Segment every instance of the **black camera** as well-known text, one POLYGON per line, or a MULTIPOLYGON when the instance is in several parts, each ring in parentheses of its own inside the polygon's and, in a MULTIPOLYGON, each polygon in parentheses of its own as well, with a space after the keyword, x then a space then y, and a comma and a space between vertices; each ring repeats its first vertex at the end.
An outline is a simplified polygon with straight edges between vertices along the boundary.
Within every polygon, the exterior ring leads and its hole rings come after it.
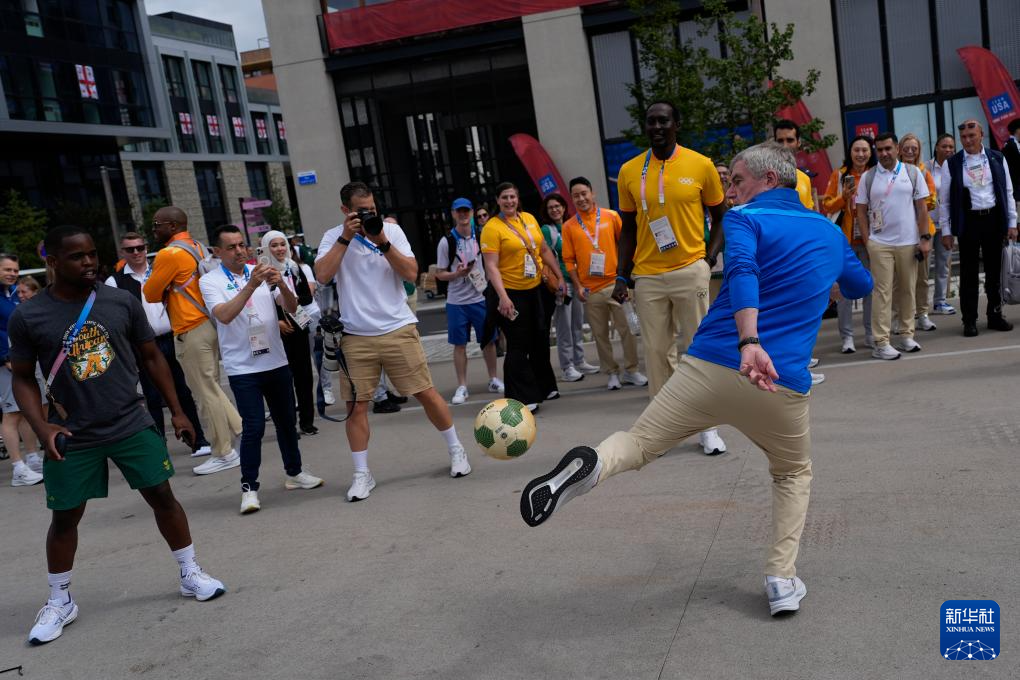
POLYGON ((373 236, 380 234, 383 229, 383 221, 381 217, 369 210, 361 208, 357 210, 357 215, 366 234, 373 236))

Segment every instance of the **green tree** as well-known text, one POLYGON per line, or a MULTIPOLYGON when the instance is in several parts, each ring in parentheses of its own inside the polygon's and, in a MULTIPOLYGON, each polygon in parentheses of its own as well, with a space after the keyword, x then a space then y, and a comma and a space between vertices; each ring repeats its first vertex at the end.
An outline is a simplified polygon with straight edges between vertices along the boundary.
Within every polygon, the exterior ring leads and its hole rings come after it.
POLYGON ((44 239, 48 223, 47 211, 31 206, 17 191, 11 189, 6 196, 4 205, 0 210, 0 247, 4 252, 18 255, 21 269, 42 268, 44 264, 37 254, 37 245, 44 239))
MULTIPOLYGON (((104 199, 82 204, 66 201, 58 202, 51 214, 52 225, 73 225, 81 227, 90 233, 96 246, 101 265, 112 266, 119 258, 118 250, 119 244, 115 242, 110 226, 110 216, 104 199)), ((133 224, 129 209, 119 206, 117 217, 119 225, 133 224)), ((126 230, 121 226, 118 233, 122 233, 126 230)))
POLYGON ((270 188, 270 198, 273 204, 262 211, 263 217, 272 229, 286 233, 290 231, 299 232, 301 228, 299 212, 296 208, 289 207, 282 189, 274 182, 270 188))
MULTIPOLYGON (((820 78, 819 70, 811 68, 803 81, 784 77, 779 73, 783 64, 793 59, 792 42, 795 27, 791 23, 781 29, 774 22, 767 26, 753 13, 746 18, 738 17, 723 0, 704 0, 702 13, 696 18, 699 37, 713 36, 718 38, 723 56, 715 57, 692 40, 680 41, 675 30, 680 18, 680 3, 668 0, 631 0, 631 8, 639 17, 632 30, 640 43, 639 60, 644 77, 630 88, 635 101, 628 109, 638 126, 628 136, 638 145, 647 145, 643 137, 644 103, 661 98, 673 101, 681 112, 679 140, 718 161, 727 161, 739 150, 768 139, 777 111, 813 93, 820 78), (750 135, 740 135, 739 129, 749 125, 750 135)), ((836 142, 835 135, 815 136, 823 128, 824 122, 815 118, 801 127, 802 148, 806 151, 825 149, 836 142)))
POLYGON ((156 200, 147 202, 142 208, 142 222, 137 231, 142 234, 153 249, 162 244, 156 244, 153 229, 153 224, 155 213, 160 209, 169 205, 164 199, 158 199, 156 200))

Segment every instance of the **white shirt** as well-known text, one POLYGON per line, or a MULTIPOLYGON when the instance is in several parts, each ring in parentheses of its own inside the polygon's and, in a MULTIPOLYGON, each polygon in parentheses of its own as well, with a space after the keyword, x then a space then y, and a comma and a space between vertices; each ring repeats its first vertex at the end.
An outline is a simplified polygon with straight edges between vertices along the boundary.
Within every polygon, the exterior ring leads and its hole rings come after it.
MULTIPOLYGON (((983 147, 980 154, 970 154, 964 151, 963 168, 963 186, 971 191, 971 209, 978 210, 994 208, 996 204, 993 181, 987 155, 983 147), (983 172, 983 180, 980 186, 975 186, 973 175, 980 177, 983 172)), ((939 227, 942 235, 951 235, 950 205, 951 193, 951 176, 948 158, 941 170, 942 178, 940 190, 940 198, 941 208, 939 216, 939 227)), ((1007 228, 1015 228, 1017 224, 1017 213, 1011 178, 1007 161, 1003 157, 1003 168, 1005 176, 1007 228)))
MULTIPOLYGON (((354 239, 348 247, 335 277, 336 284, 340 300, 341 317, 347 333, 363 336, 379 336, 417 322, 417 318, 408 306, 403 281, 388 263, 385 256, 374 250, 358 239, 354 239)), ((396 224, 384 222, 384 232, 392 247, 405 256, 414 257, 408 241, 402 229, 396 224)), ((344 230, 341 224, 330 229, 323 235, 316 256, 316 261, 325 257, 344 230)))
MULTIPOLYGON (((222 363, 228 376, 251 374, 273 370, 287 365, 287 359, 282 341, 276 312, 275 301, 281 294, 279 290, 271 292, 267 284, 263 283, 255 291, 239 314, 228 324, 224 324, 214 317, 222 363), (258 325, 264 326, 269 348, 269 353, 252 356, 249 328, 258 325)), ((199 281, 204 301, 211 312, 218 306, 232 300, 246 283, 244 274, 231 274, 235 280, 232 284, 221 267, 204 274, 199 281)))
MULTIPOLYGON (((148 321, 153 330, 154 334, 158 336, 171 333, 171 323, 164 304, 162 302, 154 303, 147 302, 143 294, 141 301, 148 321)), ((131 268, 130 264, 125 264, 124 270, 133 278, 144 286, 148 266, 140 273, 131 268)), ((115 278, 111 275, 105 282, 106 285, 116 288, 118 288, 115 278)))
MULTIPOLYGON (((476 304, 484 301, 484 295, 476 289, 467 276, 448 281, 447 304, 458 305, 476 304)), ((475 262, 474 266, 484 275, 484 268, 482 260, 479 256, 480 252, 480 247, 477 239, 472 235, 466 238, 462 237, 458 232, 455 237, 458 258, 450 269, 454 272, 462 264, 468 264, 475 262)), ((450 266, 450 259, 448 238, 444 237, 439 242, 437 248, 437 269, 444 271, 450 266)))
POLYGON ((923 173, 913 166, 911 170, 906 163, 898 162, 892 170, 887 170, 879 164, 875 166, 875 175, 871 187, 869 199, 865 177, 859 183, 855 203, 868 205, 870 212, 881 212, 882 229, 876 232, 875 220, 871 220, 869 240, 888 246, 905 246, 919 244, 916 207, 914 201, 928 197, 929 193, 923 173), (911 180, 912 172, 915 179, 911 180))

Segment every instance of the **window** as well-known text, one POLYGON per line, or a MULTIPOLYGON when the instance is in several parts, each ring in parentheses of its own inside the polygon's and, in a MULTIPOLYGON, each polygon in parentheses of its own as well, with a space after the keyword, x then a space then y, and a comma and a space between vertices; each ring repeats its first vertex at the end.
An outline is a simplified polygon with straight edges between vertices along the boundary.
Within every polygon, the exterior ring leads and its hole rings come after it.
POLYGON ((266 114, 258 112, 251 112, 252 126, 254 133, 257 153, 261 155, 266 155, 271 153, 271 149, 269 139, 269 129, 266 114))
POLYGON ((225 103, 234 103, 235 104, 239 102, 236 75, 236 69, 229 66, 220 65, 219 69, 225 103))
POLYGON ((168 92, 171 97, 187 98, 187 92, 184 74, 184 64, 183 59, 164 55, 163 58, 164 71, 167 84, 168 92))
POLYGON ((913 133, 920 139, 921 159, 926 162, 932 152, 935 139, 939 133, 937 129, 935 104, 920 104, 918 105, 906 106, 893 109, 893 128, 899 138, 908 133, 913 133))
POLYGON ((193 70, 198 100, 213 101, 213 91, 211 70, 209 62, 196 61, 192 61, 193 70))
POLYGON ((956 52, 958 48, 969 45, 982 45, 981 12, 977 3, 961 2, 954 0, 936 0, 937 29, 941 74, 941 90, 972 87, 972 82, 962 62, 956 52))
POLYGON ((248 150, 245 120, 241 115, 231 116, 231 137, 234 147, 235 153, 240 154, 247 154, 248 150))
POLYGON ((599 101, 599 108, 602 118, 604 136, 608 139, 622 137, 625 130, 632 126, 633 122, 626 108, 631 99, 628 87, 634 80, 634 64, 629 31, 621 31, 592 36, 591 43, 599 101))
POLYGON ((273 113, 274 128, 278 144, 279 154, 284 155, 288 155, 288 147, 286 135, 286 128, 281 115, 273 113))
POLYGON ((1020 75, 1020 17, 1015 0, 987 0, 990 49, 998 56, 1008 71, 1015 76, 1020 75))
MULTIPOLYGON (((985 122, 985 117, 980 99, 976 97, 968 97, 944 102, 945 131, 954 134, 958 150, 962 148, 957 125, 970 118, 985 122)), ((986 132, 986 140, 989 138, 986 132)))
POLYGON ((162 163, 154 162, 133 162, 133 170, 140 206, 144 212, 146 206, 155 203, 170 204, 170 199, 166 186, 162 163))
POLYGON ((837 0, 836 9, 838 28, 839 52, 845 103, 849 105, 881 100, 885 98, 885 85, 883 71, 883 58, 879 27, 878 0, 837 0))
POLYGON ((262 199, 270 199, 270 190, 268 181, 266 163, 246 163, 246 168, 251 197, 262 199))
POLYGON ((885 0, 886 23, 892 30, 887 30, 887 40, 891 93, 893 97, 903 97, 931 93, 935 88, 930 26, 928 19, 928 0, 885 0), (892 27, 908 27, 909 30, 892 29, 892 27))
POLYGON ((210 153, 224 153, 223 131, 221 125, 219 117, 214 114, 204 114, 204 124, 210 153))

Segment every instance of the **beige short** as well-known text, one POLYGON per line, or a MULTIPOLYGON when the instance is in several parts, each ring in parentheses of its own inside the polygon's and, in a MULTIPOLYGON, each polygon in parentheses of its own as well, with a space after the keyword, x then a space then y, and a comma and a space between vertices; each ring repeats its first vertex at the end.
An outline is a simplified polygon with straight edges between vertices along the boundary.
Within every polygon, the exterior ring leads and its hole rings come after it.
POLYGON ((357 393, 356 401, 370 401, 379 382, 381 371, 385 370, 387 376, 393 387, 402 395, 414 395, 434 386, 416 324, 410 324, 380 336, 358 336, 345 334, 342 338, 342 347, 351 381, 341 372, 339 378, 342 400, 352 401, 351 385, 353 381, 357 393))

